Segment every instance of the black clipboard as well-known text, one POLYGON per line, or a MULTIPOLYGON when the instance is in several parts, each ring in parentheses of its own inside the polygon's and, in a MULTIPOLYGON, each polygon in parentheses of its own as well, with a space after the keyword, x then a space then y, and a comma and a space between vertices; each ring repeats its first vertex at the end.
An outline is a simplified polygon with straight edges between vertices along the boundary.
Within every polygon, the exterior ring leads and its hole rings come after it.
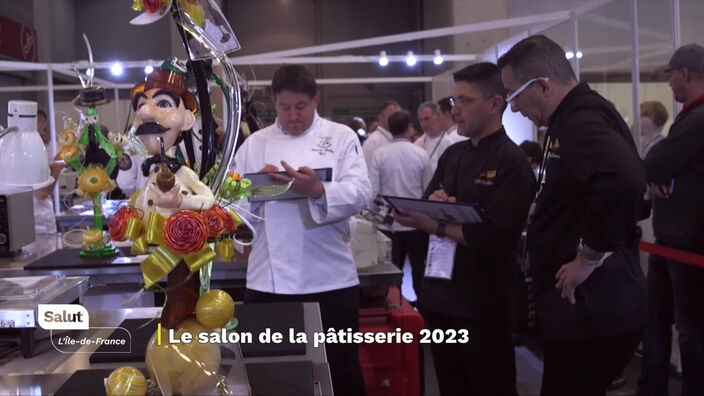
POLYGON ((381 195, 395 211, 401 212, 405 209, 408 209, 424 213, 437 220, 450 224, 471 224, 482 223, 485 221, 485 217, 479 205, 460 202, 453 203, 449 202, 424 200, 420 199, 381 195))
MULTIPOLYGON (((307 198, 307 197, 290 190, 282 194, 274 196, 260 197, 250 197, 249 202, 258 202, 272 200, 286 200, 307 198)), ((274 182, 269 176, 269 172, 259 172, 257 173, 250 173, 242 176, 252 181, 252 186, 264 186, 273 184, 274 182)), ((321 182, 328 182, 332 181, 332 168, 329 167, 325 168, 318 168, 314 169, 318 177, 321 182)), ((284 171, 279 172, 270 172, 275 174, 289 175, 284 171)))

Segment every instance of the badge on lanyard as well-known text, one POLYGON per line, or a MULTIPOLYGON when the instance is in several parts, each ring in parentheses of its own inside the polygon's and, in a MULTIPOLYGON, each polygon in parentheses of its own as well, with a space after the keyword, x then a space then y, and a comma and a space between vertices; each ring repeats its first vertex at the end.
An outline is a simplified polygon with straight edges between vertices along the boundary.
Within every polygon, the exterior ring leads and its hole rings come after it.
POLYGON ((457 245, 455 241, 448 237, 441 238, 436 235, 430 235, 428 251, 426 260, 425 277, 451 280, 454 266, 455 253, 457 245))

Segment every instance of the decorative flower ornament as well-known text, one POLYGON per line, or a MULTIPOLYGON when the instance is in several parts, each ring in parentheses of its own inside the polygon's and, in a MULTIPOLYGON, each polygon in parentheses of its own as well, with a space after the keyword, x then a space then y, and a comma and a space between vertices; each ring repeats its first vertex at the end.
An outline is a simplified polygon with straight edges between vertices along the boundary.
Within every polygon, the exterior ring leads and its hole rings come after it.
POLYGON ((188 210, 181 210, 170 216, 165 222, 163 230, 163 236, 165 244, 171 251, 182 254, 188 254, 198 252, 206 245, 208 236, 208 228, 202 217, 198 213, 188 210))
POLYGON ((91 164, 87 167, 83 173, 79 176, 78 181, 79 189, 84 193, 90 194, 103 192, 104 191, 110 191, 115 188, 114 182, 110 180, 104 168, 100 165, 91 164))

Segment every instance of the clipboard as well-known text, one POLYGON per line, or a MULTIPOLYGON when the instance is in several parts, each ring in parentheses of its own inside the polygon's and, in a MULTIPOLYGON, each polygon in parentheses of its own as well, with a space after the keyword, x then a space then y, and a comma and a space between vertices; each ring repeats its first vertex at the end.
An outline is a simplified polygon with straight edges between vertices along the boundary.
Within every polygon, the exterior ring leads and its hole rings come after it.
MULTIPOLYGON (((298 193, 289 190, 279 195, 260 197, 249 197, 249 202, 260 202, 272 200, 308 199, 307 197, 298 193)), ((250 173, 242 176, 252 181, 252 186, 264 186, 271 185, 275 182, 268 176, 271 173, 263 172, 257 173, 250 173)), ((329 167, 325 168, 319 168, 313 169, 321 182, 328 182, 332 181, 332 168, 329 167)), ((276 174, 289 175, 284 171, 279 172, 270 172, 276 174)))
POLYGON ((408 209, 424 213, 437 220, 450 224, 469 224, 482 223, 485 221, 485 217, 479 205, 460 202, 453 203, 440 201, 434 201, 393 196, 381 195, 394 210, 401 212, 405 209, 408 209))

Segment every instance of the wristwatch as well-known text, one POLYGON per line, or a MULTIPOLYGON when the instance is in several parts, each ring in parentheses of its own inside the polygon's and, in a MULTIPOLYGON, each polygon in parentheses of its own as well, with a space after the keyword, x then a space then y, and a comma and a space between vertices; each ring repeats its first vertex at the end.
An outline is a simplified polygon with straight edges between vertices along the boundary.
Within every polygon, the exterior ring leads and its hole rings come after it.
POLYGON ((436 235, 441 238, 443 238, 445 237, 445 233, 446 223, 442 222, 439 222, 438 225, 437 232, 436 230, 436 235))

